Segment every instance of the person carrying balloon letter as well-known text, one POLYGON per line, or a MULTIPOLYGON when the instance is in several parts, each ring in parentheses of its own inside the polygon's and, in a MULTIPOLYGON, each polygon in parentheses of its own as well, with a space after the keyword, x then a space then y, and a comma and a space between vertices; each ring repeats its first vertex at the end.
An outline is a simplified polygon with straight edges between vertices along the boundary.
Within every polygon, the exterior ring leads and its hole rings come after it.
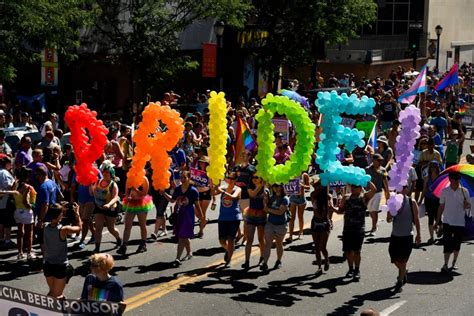
POLYGON ((376 188, 376 193, 370 200, 367 206, 368 211, 370 215, 372 222, 372 227, 369 236, 371 237, 375 236, 375 233, 377 229, 378 215, 382 198, 382 194, 384 194, 387 201, 389 198, 389 192, 387 176, 387 172, 385 168, 381 166, 384 159, 381 154, 373 154, 373 161, 371 165, 365 169, 367 174, 371 176, 372 181, 376 188))
POLYGON ((416 202, 411 198, 408 186, 404 186, 402 191, 403 197, 403 202, 401 207, 395 216, 388 212, 387 213, 387 221, 388 223, 392 222, 392 230, 390 238, 389 251, 391 262, 398 268, 398 275, 395 287, 395 292, 401 292, 403 286, 407 281, 407 263, 411 254, 413 246, 413 225, 415 225, 416 231, 415 241, 418 246, 421 242, 421 232, 419 219, 418 206, 416 202))
POLYGON ((460 250, 461 244, 465 229, 465 216, 466 210, 470 210, 471 206, 469 200, 469 192, 460 184, 461 176, 457 171, 449 174, 450 185, 442 190, 440 200, 440 205, 438 211, 435 229, 440 225, 442 218, 443 236, 443 242, 444 264, 440 271, 447 272, 449 271, 448 265, 451 254, 453 254, 453 259, 451 267, 452 271, 457 269, 456 263, 460 250))
POLYGON ((349 269, 346 275, 346 278, 351 278, 355 281, 359 281, 360 277, 361 250, 365 235, 365 213, 371 200, 377 192, 377 187, 372 181, 369 184, 370 191, 364 192, 362 186, 352 185, 350 187, 351 195, 346 195, 341 202, 341 206, 333 209, 339 214, 344 214, 344 223, 342 236, 343 250, 348 263, 349 269))

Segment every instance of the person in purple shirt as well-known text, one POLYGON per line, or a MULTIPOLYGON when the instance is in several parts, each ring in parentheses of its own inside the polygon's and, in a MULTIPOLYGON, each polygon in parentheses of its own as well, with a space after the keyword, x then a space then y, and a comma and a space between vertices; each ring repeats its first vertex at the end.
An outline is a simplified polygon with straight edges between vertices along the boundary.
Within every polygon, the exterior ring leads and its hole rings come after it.
POLYGON ((27 166, 29 164, 33 161, 33 159, 29 153, 29 152, 31 148, 31 142, 32 144, 31 138, 27 136, 23 136, 20 141, 20 148, 15 158, 15 168, 16 170, 20 170, 23 166, 27 166))
POLYGON ((43 157, 43 153, 41 149, 35 149, 32 154, 33 161, 28 164, 27 167, 28 168, 32 170, 29 183, 34 187, 37 192, 40 185, 40 184, 36 178, 35 175, 35 171, 40 167, 45 168, 43 169, 48 170, 46 166, 42 161, 43 157))

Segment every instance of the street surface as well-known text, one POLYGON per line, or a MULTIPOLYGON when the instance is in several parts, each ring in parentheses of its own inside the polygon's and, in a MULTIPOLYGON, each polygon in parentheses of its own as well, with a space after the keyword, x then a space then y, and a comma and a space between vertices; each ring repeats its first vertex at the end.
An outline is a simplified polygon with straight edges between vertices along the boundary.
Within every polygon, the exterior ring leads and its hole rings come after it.
MULTIPOLYGON (((474 315, 474 238, 463 242, 458 262, 459 270, 446 274, 440 273, 443 257, 441 245, 427 245, 427 217, 422 218, 422 246, 413 250, 408 266, 408 282, 401 293, 393 293, 397 273, 388 256, 388 244, 391 228, 382 214, 377 235, 373 238, 366 238, 362 251, 361 278, 358 283, 344 278, 347 271, 347 265, 342 256, 342 243, 338 237, 342 231, 342 216, 334 216, 334 227, 328 243, 331 265, 328 271, 317 277, 313 260, 311 235, 308 228, 312 214, 311 209, 305 212, 305 234, 303 239, 286 244, 282 269, 263 272, 256 266, 259 256, 258 248, 254 247, 251 262, 251 269, 246 272, 240 268, 244 260, 243 247, 237 249, 230 268, 223 268, 223 252, 217 240, 217 211, 208 210, 208 216, 211 220, 206 228, 204 239, 192 239, 193 258, 178 268, 173 267, 176 248, 169 235, 157 242, 149 240, 147 253, 134 254, 138 245, 139 227, 133 226, 128 258, 123 258, 115 253, 113 238, 108 233, 104 233, 103 251, 113 253, 117 263, 113 271, 121 279, 125 291, 128 315, 289 315, 353 315, 370 306, 385 315, 474 315)), ((47 293, 47 285, 41 272, 32 272, 27 263, 16 263, 16 250, 0 252, 0 283, 40 293, 47 293)), ((66 287, 65 294, 68 298, 80 297, 84 278, 88 272, 88 258, 94 246, 90 245, 83 251, 74 250, 69 256, 77 274, 66 287)), ((148 236, 152 232, 155 212, 149 214, 148 236)), ((276 255, 273 249, 268 267, 273 267, 276 255)), ((119 230, 123 232, 123 225, 119 225, 119 230)), ((470 141, 465 144, 467 152, 470 141)), ((371 220, 367 217, 367 228, 371 220)), ((71 251, 75 242, 71 240, 71 251)))

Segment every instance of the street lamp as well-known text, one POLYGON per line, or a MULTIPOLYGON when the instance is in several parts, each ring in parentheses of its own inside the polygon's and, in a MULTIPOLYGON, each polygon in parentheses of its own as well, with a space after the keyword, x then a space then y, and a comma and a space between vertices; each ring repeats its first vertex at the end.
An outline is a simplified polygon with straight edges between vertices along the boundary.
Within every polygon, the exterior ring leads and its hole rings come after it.
POLYGON ((225 27, 225 23, 222 21, 216 21, 214 24, 214 32, 216 36, 217 42, 218 51, 217 58, 217 76, 218 80, 219 88, 222 92, 223 87, 222 68, 222 52, 221 54, 222 46, 222 39, 225 27))
POLYGON ((439 59, 440 41, 440 37, 442 33, 443 29, 442 26, 438 25, 435 27, 435 31, 437 36, 437 42, 436 59, 436 67, 438 70, 439 72, 439 59))

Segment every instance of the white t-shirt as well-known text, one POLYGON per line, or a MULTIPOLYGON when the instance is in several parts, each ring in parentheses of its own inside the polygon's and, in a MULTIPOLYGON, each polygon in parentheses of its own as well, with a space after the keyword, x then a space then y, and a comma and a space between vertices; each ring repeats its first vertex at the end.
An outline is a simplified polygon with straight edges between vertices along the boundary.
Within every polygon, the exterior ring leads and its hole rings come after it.
POLYGON ((465 221, 464 214, 465 216, 464 203, 464 198, 469 199, 469 194, 465 188, 460 187, 454 191, 450 186, 443 189, 441 193, 440 204, 444 204, 444 210, 443 215, 442 222, 454 226, 465 226, 465 221))
POLYGON ((412 167, 410 167, 408 175, 409 175, 408 178, 407 184, 410 191, 412 189, 411 187, 413 182, 417 180, 418 180, 418 175, 417 177, 416 170, 412 167))

